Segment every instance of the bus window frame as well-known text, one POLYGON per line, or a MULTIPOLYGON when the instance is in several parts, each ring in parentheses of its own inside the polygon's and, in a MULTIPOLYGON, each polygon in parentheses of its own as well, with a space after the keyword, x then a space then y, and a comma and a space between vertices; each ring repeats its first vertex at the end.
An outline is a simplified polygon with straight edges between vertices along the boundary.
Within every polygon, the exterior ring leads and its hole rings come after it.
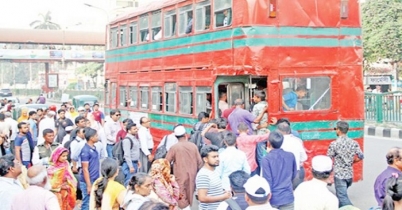
POLYGON ((119 26, 119 47, 126 47, 128 43, 127 42, 127 28, 128 28, 126 23, 123 23, 123 24, 119 26))
POLYGON ((139 87, 139 109, 143 111, 149 111, 150 97, 149 97, 150 95, 150 91, 151 93, 150 89, 151 89, 149 85, 144 85, 140 84, 139 87), (144 107, 142 106, 143 104, 143 95, 142 93, 146 91, 147 93, 147 99, 146 103, 144 107))
MULTIPOLYGON (((163 40, 163 29, 164 29, 162 21, 163 14, 161 8, 160 10, 154 11, 151 13, 150 18, 150 25, 149 29, 150 39, 147 41, 151 41, 151 42, 163 40), (155 15, 159 15, 159 25, 155 25, 154 27, 154 16, 157 16, 155 15), (159 39, 157 40, 156 41, 155 37, 160 31, 161 35, 159 39), (157 29, 155 28, 160 28, 159 32, 154 35, 154 29, 157 29)), ((156 22, 158 22, 157 20, 156 22)))
POLYGON ((300 73, 296 75, 294 74, 280 74, 279 79, 280 79, 279 88, 279 95, 280 99, 279 108, 279 112, 283 114, 287 114, 294 115, 292 114, 300 115, 301 113, 311 115, 309 114, 321 113, 319 114, 325 113, 329 113, 338 111, 336 107, 337 107, 336 102, 336 91, 335 78, 336 72, 326 72, 325 74, 317 72, 317 73, 312 72, 310 73, 300 73), (329 84, 330 92, 330 101, 331 99, 330 107, 326 109, 314 110, 297 110, 285 111, 282 104, 283 95, 284 91, 283 82, 285 78, 313 78, 316 77, 328 77, 330 80, 330 86, 329 84))
POLYGON ((140 15, 139 18, 139 34, 138 32, 139 36, 139 43, 146 43, 150 41, 151 40, 147 40, 147 37, 150 33, 150 15, 147 13, 140 15), (141 22, 144 17, 148 18, 147 19, 147 26, 142 27, 141 22), (146 31, 148 32, 145 36, 143 41, 142 39, 142 34, 141 36, 142 31, 146 31))
POLYGON ((219 0, 213 0, 213 8, 212 7, 211 10, 212 13, 212 8, 213 10, 213 28, 216 29, 227 28, 232 26, 233 22, 233 0, 231 0, 231 2, 230 7, 224 7, 216 9, 215 4, 216 1, 221 1, 219 0), (221 25, 223 26, 216 26, 217 22, 217 17, 216 13, 220 13, 220 12, 224 13, 223 12, 228 9, 230 10, 231 19, 230 24, 228 24, 227 26, 221 25))
POLYGON ((149 108, 150 112, 158 113, 162 113, 164 109, 163 110, 164 103, 163 90, 163 86, 159 85, 153 85, 150 87, 151 99, 150 97, 151 103, 149 103, 149 108), (154 104, 153 99, 153 94, 155 93, 159 93, 159 103, 157 104, 154 104), (156 105, 158 108, 159 106, 159 110, 154 109, 153 106, 156 105))
POLYGON ((212 19, 212 7, 211 0, 202 0, 204 1, 197 2, 195 5, 194 11, 193 14, 193 21, 195 18, 195 21, 193 23, 193 31, 194 33, 198 33, 206 31, 208 31, 211 29, 212 19), (197 21, 198 17, 197 14, 197 10, 199 9, 202 8, 202 15, 203 21, 201 21, 205 24, 202 30, 197 30, 197 21), (205 14, 206 10, 205 8, 209 6, 210 8, 210 15, 209 20, 210 18, 210 23, 209 28, 206 28, 206 24, 205 23, 207 19, 205 14))
POLYGON ((163 13, 163 40, 165 39, 169 39, 177 37, 178 27, 178 18, 177 11, 176 9, 172 9, 163 13), (173 26, 174 15, 175 17, 176 15, 176 19, 175 28, 170 28, 175 30, 171 31, 170 36, 166 36, 166 19, 168 18, 170 19, 170 23, 169 28, 173 26))
POLYGON ((197 98, 199 93, 201 94, 204 93, 205 95, 205 101, 207 101, 207 97, 206 96, 207 94, 211 94, 210 110, 211 113, 213 109, 213 107, 212 109, 214 101, 213 98, 213 88, 210 86, 196 85, 195 88, 195 94, 193 94, 195 98, 194 99, 195 104, 194 105, 195 111, 193 112, 199 114, 197 113, 203 112, 203 111, 208 113, 208 108, 205 104, 205 110, 198 110, 197 98), (208 88, 211 90, 207 91, 199 91, 198 88, 208 88))
POLYGON ((181 28, 180 19, 180 15, 183 14, 187 14, 191 11, 193 15, 193 22, 194 20, 194 5, 192 4, 185 4, 187 5, 183 5, 179 8, 178 9, 178 17, 177 15, 178 21, 178 26, 179 24, 178 32, 178 36, 180 37, 193 34, 194 32, 194 21, 192 27, 192 31, 190 33, 186 34, 186 29, 189 22, 188 19, 188 15, 185 15, 185 19, 184 24, 185 22, 184 29, 183 33, 180 32, 181 28))
POLYGON ((129 28, 128 32, 129 34, 128 39, 129 37, 128 42, 128 46, 133 45, 139 44, 138 43, 139 28, 138 21, 136 20, 132 20, 134 21, 130 21, 128 25, 129 27, 127 28, 129 28), (134 31, 133 29, 132 33, 135 34, 135 40, 133 41, 131 34, 131 29, 132 25, 134 27, 135 25, 136 29, 135 27, 136 30, 134 31))
POLYGON ((191 116, 194 115, 195 111, 194 102, 194 96, 195 96, 194 92, 194 87, 191 85, 180 85, 179 87, 178 85, 178 90, 179 94, 178 95, 179 99, 177 105, 178 103, 178 113, 181 115, 191 116), (182 112, 180 107, 182 107, 181 104, 181 103, 183 100, 181 96, 182 93, 189 93, 190 95, 191 102, 190 103, 190 113, 184 113, 182 112), (189 90, 181 90, 184 88, 189 88, 189 90))
POLYGON ((177 83, 173 82, 166 82, 164 85, 163 93, 164 97, 163 99, 164 99, 163 109, 165 113, 170 113, 174 114, 177 113, 177 100, 178 94, 177 96, 178 87, 177 83), (173 105, 170 105, 167 100, 168 100, 168 94, 174 94, 174 101, 173 105), (173 85, 174 87, 174 91, 168 90, 167 89, 167 85, 173 85), (169 107, 173 106, 173 113, 172 111, 168 111, 168 105, 169 107))
POLYGON ((113 81, 110 83, 111 89, 111 99, 110 104, 114 107, 118 106, 117 105, 117 95, 118 97, 117 90, 117 81, 113 81))
POLYGON ((139 102, 140 96, 139 98, 139 93, 141 92, 137 84, 129 84, 127 85, 128 89, 130 98, 130 102, 129 106, 127 106, 128 109, 132 110, 136 110, 140 109, 138 107, 140 103, 139 102), (136 102, 135 106, 130 105, 133 103, 133 99, 132 88, 135 88, 136 90, 136 102))
POLYGON ((119 29, 118 25, 110 28, 110 47, 111 49, 115 49, 118 48, 118 44, 117 33, 119 29))

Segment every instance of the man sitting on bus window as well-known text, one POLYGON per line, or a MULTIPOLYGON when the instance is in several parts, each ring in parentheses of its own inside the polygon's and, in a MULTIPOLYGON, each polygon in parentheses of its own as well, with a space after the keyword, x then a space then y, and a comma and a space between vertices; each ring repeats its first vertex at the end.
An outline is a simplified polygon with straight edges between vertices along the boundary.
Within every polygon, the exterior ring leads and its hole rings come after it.
POLYGON ((285 111, 291 111, 295 110, 297 104, 298 98, 304 98, 307 92, 306 88, 304 86, 300 86, 295 90, 297 91, 292 91, 284 95, 282 103, 285 111))
POLYGON ((228 9, 223 12, 223 13, 225 17, 223 21, 223 26, 229 26, 230 24, 229 9, 228 9))
POLYGON ((193 16, 192 12, 188 12, 188 25, 187 25, 185 33, 188 34, 192 32, 193 20, 193 16))

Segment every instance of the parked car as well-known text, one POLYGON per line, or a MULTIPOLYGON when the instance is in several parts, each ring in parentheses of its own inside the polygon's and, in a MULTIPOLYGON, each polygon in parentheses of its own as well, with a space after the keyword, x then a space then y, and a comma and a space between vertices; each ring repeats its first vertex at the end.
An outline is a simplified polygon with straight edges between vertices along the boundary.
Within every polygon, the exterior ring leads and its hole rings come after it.
POLYGON ((9 89, 0 89, 0 97, 8 97, 12 96, 12 91, 9 89))

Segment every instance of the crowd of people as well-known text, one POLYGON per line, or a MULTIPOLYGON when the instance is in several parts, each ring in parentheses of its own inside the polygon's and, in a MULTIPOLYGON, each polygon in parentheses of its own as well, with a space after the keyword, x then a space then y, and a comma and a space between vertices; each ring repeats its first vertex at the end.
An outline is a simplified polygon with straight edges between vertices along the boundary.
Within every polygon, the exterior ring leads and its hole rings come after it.
MULTIPOLYGON (((182 124, 175 125, 172 132, 163 137, 160 143, 156 147, 151 131, 151 121, 146 117, 139 118, 139 126, 129 118, 121 120, 121 111, 111 109, 108 120, 97 104, 78 107, 78 113, 70 103, 63 103, 59 109, 52 105, 46 110, 22 110, 18 120, 11 119, 11 113, 7 111, 0 113, 0 209, 8 210, 41 209, 61 210, 78 209, 124 209, 128 210, 151 209, 188 210, 195 206, 202 210, 245 209, 250 210, 267 209, 296 210, 325 209, 356 209, 348 197, 347 190, 352 185, 353 175, 353 164, 362 160, 364 156, 357 142, 347 137, 349 126, 346 121, 338 121, 334 130, 339 137, 329 145, 326 155, 318 155, 309 160, 299 133, 292 129, 289 119, 268 118, 264 91, 256 91, 253 99, 255 103, 250 111, 244 109, 244 100, 236 99, 232 107, 227 106, 225 94, 221 94, 219 105, 221 117, 212 120, 207 112, 199 113, 197 122, 189 134, 182 124), (304 164, 306 160, 310 162, 313 179, 306 182, 304 164), (335 195, 326 187, 332 183, 335 187, 335 195)), ((375 185, 375 193, 379 209, 398 209, 402 204, 402 172, 402 149, 393 147, 387 155, 388 168, 377 179, 375 185)))

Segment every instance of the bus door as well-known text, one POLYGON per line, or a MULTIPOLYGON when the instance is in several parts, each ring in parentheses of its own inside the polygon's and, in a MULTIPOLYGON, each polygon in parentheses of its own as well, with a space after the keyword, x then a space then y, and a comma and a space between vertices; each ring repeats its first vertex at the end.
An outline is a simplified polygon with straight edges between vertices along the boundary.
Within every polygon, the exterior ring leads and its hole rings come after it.
POLYGON ((246 105, 248 105, 249 92, 246 89, 246 85, 250 79, 246 76, 237 76, 235 77, 218 77, 215 83, 214 99, 215 103, 215 117, 221 117, 222 111, 227 108, 230 108, 233 104, 234 100, 239 99, 243 99, 246 105))

